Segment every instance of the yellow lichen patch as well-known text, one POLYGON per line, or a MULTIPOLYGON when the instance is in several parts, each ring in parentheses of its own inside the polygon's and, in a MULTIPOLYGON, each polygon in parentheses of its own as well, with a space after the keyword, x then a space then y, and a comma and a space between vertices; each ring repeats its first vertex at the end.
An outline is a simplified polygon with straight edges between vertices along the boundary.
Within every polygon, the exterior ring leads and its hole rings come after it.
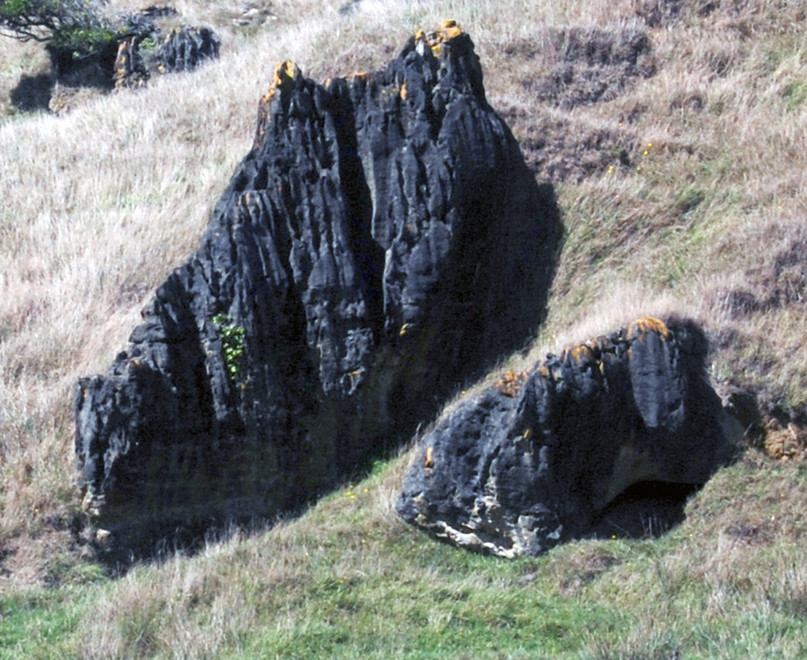
POLYGON ((287 81, 293 80, 300 75, 300 70, 292 61, 286 60, 277 64, 274 71, 271 85, 266 94, 262 97, 261 102, 265 104, 270 102, 275 95, 277 90, 287 81))
POLYGON ((425 461, 424 466, 426 468, 433 468, 433 447, 429 446, 426 451, 425 461))
POLYGON ((261 104, 268 104, 276 94, 276 88, 273 84, 267 91, 261 99, 261 104))
POLYGON ((399 95, 401 99, 405 101, 407 98, 408 93, 406 83, 405 81, 401 86, 399 91, 399 95))
POLYGON ((591 350, 587 345, 581 345, 576 347, 571 350, 571 356, 574 361, 578 363, 582 362, 584 360, 593 358, 593 354, 591 350))
POLYGON ((516 397, 521 387, 526 380, 527 376, 526 372, 517 373, 513 371, 507 371, 495 384, 495 386, 501 394, 512 398, 516 397))
POLYGON ((528 439, 532 434, 532 430, 531 428, 527 428, 524 432, 522 437, 525 439, 528 439))
POLYGON ((549 378, 550 374, 548 368, 544 365, 542 365, 539 370, 541 377, 546 378, 544 379, 549 378))
POLYGON ((399 332, 399 336, 405 336, 407 333, 409 328, 409 324, 408 323, 404 323, 400 329, 399 332))
MULTIPOLYGON (((292 61, 288 60, 281 64, 278 68, 282 68, 282 74, 285 78, 292 79, 296 78, 299 72, 299 70, 295 64, 292 61)), ((277 76, 277 70, 276 73, 277 76)))
MULTIPOLYGON (((446 43, 460 36, 464 32, 455 19, 449 19, 442 22, 438 30, 427 37, 426 41, 435 56, 440 57, 442 50, 442 44, 446 43)), ((423 38, 422 31, 419 31, 416 36, 416 39, 423 38)))
POLYGON ((669 329, 663 320, 653 317, 643 317, 637 320, 629 326, 627 336, 628 340, 632 340, 651 331, 657 333, 664 339, 668 339, 670 335, 669 329))
POLYGON ((456 38, 462 34, 462 30, 455 19, 448 19, 443 21, 440 27, 440 32, 444 33, 444 40, 447 41, 456 38))
POLYGON ((419 29, 416 33, 414 37, 416 41, 425 40, 426 36, 423 30, 419 29))

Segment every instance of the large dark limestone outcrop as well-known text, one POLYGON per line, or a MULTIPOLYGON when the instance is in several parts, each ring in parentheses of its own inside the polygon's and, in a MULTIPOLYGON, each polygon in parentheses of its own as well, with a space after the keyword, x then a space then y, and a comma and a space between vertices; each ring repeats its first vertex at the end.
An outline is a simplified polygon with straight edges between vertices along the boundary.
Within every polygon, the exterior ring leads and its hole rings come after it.
POLYGON ((727 428, 720 400, 710 386, 704 368, 707 345, 703 335, 693 322, 645 318, 618 332, 593 340, 545 361, 520 374, 508 372, 497 383, 457 404, 421 439, 396 508, 407 522, 462 547, 508 557, 540 554, 560 542, 589 533, 603 509, 631 485, 646 481, 702 485, 725 457, 727 428))
POLYGON ((411 435, 418 423, 435 415, 446 397, 505 353, 521 345, 542 319, 560 229, 552 198, 538 189, 508 128, 486 102, 481 69, 470 38, 450 21, 432 35, 417 34, 384 70, 319 84, 305 77, 292 63, 279 64, 270 90, 260 102, 256 140, 215 208, 199 249, 163 283, 107 375, 82 378, 75 389, 76 449, 85 506, 109 539, 131 546, 179 529, 194 530, 225 519, 271 516, 294 509, 335 484, 370 458, 411 435))

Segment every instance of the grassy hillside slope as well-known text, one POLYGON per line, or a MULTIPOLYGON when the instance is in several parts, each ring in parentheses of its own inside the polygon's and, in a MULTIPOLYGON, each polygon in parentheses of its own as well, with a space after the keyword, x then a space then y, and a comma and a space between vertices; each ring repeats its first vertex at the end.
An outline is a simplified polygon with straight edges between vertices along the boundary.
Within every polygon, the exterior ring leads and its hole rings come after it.
MULTIPOLYGON (((210 23, 224 35, 221 60, 193 74, 157 79, 146 90, 90 99, 63 116, 20 113, 4 99, 0 112, 0 254, 0 656, 12 658, 469 657, 794 657, 807 654, 807 592, 805 422, 807 359, 802 339, 807 313, 807 234, 803 191, 807 157, 807 40, 803 2, 783 0, 705 3, 698 0, 493 1, 361 2, 345 13, 342 1, 210 2, 176 4, 192 21, 210 23), (655 539, 653 518, 646 520, 647 533, 586 540, 555 549, 542 558, 509 562, 467 554, 431 540, 400 523, 391 510, 408 459, 405 453, 315 505, 306 515, 252 534, 234 530, 193 557, 171 556, 112 578, 88 546, 73 474, 71 387, 79 375, 102 372, 121 348, 155 286, 196 246, 211 208, 252 139, 256 106, 277 60, 292 59, 318 80, 381 66, 419 28, 430 30, 450 16, 472 35, 482 61, 489 102, 510 124, 539 180, 554 184, 566 232, 546 321, 530 351, 511 358, 508 368, 643 313, 684 313, 701 320, 713 343, 711 376, 720 393, 753 387, 766 415, 734 462, 690 499, 683 524, 655 539)), ((1 42, 0 87, 4 93, 46 64, 30 46, 1 42)))

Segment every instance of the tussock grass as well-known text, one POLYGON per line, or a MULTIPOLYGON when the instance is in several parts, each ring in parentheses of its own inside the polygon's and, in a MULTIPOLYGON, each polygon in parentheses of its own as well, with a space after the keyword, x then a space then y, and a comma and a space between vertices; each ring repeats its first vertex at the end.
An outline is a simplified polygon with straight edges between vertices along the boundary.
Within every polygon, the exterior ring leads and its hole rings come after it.
MULTIPOLYGON (((439 657, 794 657, 805 653, 803 620, 807 607, 803 514, 806 470, 798 461, 775 462, 751 448, 739 462, 720 471, 688 504, 686 521, 661 539, 584 540, 535 559, 506 562, 456 551, 403 526, 391 509, 409 458, 406 454, 326 498, 299 519, 279 523, 269 531, 232 530, 193 557, 170 554, 114 580, 106 576, 82 537, 83 523, 73 482, 71 387, 79 375, 103 371, 122 347, 151 291, 197 245, 211 207, 251 143, 256 106, 277 60, 294 59, 307 74, 322 78, 381 66, 417 28, 429 29, 451 16, 472 34, 484 66, 489 103, 506 117, 539 179, 553 182, 565 230, 546 322, 527 351, 501 364, 508 369, 645 315, 679 314, 699 319, 713 340, 712 377, 721 388, 753 387, 778 423, 799 441, 807 403, 807 362, 801 340, 807 272, 787 260, 803 243, 807 55, 803 3, 778 0, 719 2, 707 13, 687 1, 655 27, 635 14, 642 4, 630 1, 364 2, 341 14, 342 2, 201 3, 187 0, 176 5, 193 23, 209 23, 223 35, 222 59, 192 74, 155 79, 147 89, 91 99, 64 116, 19 113, 5 101, 22 76, 41 73, 46 63, 35 48, 0 41, 0 483, 0 654, 4 657, 439 657), (654 75, 638 76, 607 99, 564 110, 535 91, 562 61, 553 38, 575 28, 608 32, 645 31, 651 43, 654 75), (245 26, 236 23, 258 3, 269 13, 245 26)), ((151 3, 119 2, 113 8, 127 9, 151 3)))

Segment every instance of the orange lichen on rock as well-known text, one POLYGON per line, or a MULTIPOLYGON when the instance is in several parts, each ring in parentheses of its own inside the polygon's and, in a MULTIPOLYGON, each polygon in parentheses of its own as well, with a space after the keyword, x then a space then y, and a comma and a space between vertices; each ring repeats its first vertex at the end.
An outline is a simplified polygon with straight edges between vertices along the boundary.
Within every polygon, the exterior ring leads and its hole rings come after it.
POLYGON ((516 397, 521 387, 526 380, 528 375, 526 372, 517 373, 513 371, 507 371, 495 384, 495 386, 501 394, 512 398, 516 397))
POLYGON ((262 97, 261 102, 265 104, 269 103, 275 95, 278 89, 282 87, 287 81, 293 80, 301 74, 300 70, 293 61, 287 60, 277 64, 274 71, 271 85, 266 94, 262 97))
POLYGON ((657 333, 664 339, 668 339, 670 335, 669 329, 664 321, 655 317, 641 317, 631 324, 628 329, 627 336, 627 340, 633 340, 651 331, 657 333))
POLYGON ((462 30, 455 19, 447 19, 440 25, 440 32, 445 35, 445 41, 455 38, 461 34, 462 34, 462 30))
POLYGON ((433 54, 438 58, 442 51, 442 44, 446 43, 458 37, 464 33, 456 20, 448 19, 443 21, 437 31, 431 34, 427 38, 421 29, 415 35, 416 40, 425 39, 433 54))
POLYGON ((277 64, 274 71, 271 85, 264 96, 261 98, 258 109, 258 119, 256 131, 256 138, 253 144, 253 150, 259 149, 266 134, 266 127, 270 121, 270 104, 279 90, 302 75, 301 71, 294 62, 287 60, 277 64))
POLYGON ((595 356, 593 352, 587 345, 583 344, 576 347, 571 350, 571 357, 575 362, 579 363, 587 359, 591 359, 595 356))

